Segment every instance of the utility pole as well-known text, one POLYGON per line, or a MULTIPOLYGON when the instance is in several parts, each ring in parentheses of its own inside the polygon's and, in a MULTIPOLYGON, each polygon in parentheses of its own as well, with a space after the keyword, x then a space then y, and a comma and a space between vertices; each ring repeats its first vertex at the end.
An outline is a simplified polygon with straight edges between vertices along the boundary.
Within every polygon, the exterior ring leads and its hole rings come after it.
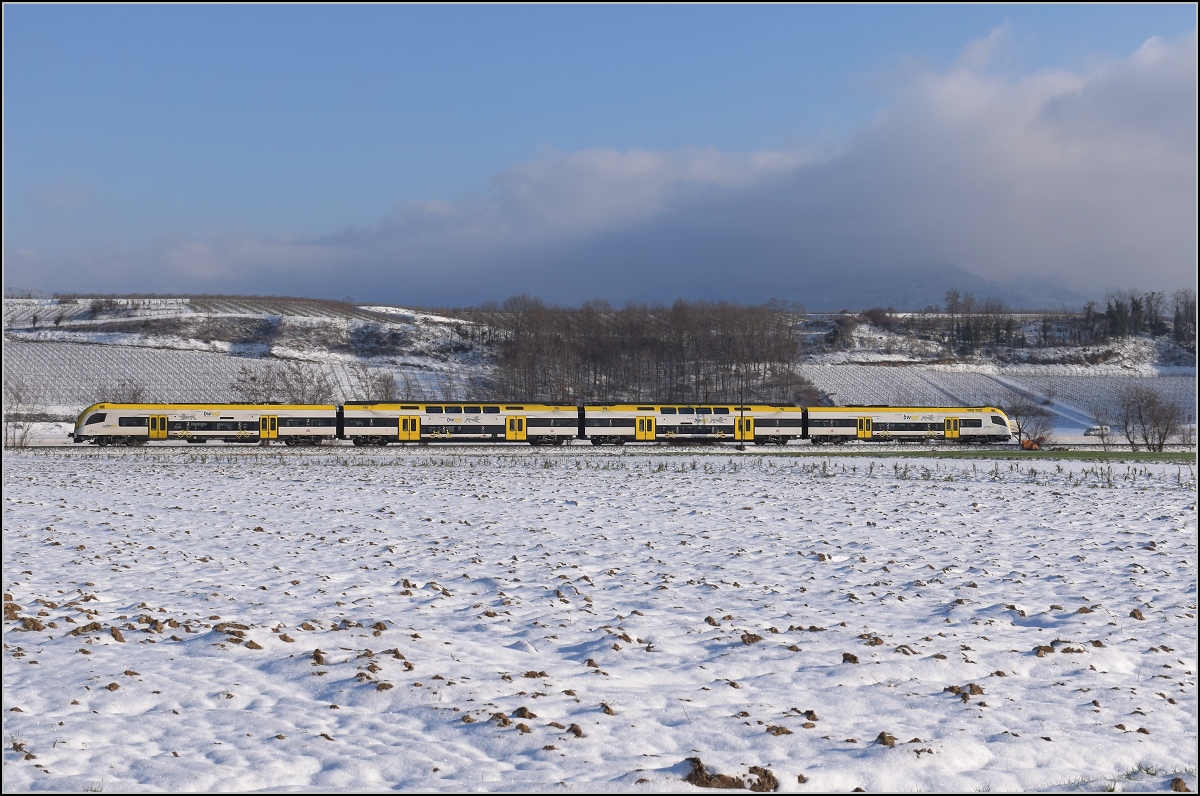
POLYGON ((737 450, 742 451, 746 450, 745 443, 745 380, 743 371, 740 367, 738 371, 739 381, 739 410, 738 441, 737 450))

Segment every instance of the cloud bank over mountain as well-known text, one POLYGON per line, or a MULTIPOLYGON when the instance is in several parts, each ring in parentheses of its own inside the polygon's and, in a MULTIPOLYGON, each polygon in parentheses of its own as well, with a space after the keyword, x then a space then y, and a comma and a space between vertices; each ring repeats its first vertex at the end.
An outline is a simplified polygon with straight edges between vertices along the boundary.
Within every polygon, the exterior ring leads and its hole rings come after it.
POLYGON ((8 283, 56 289, 286 293, 464 306, 524 292, 557 302, 659 300, 681 297, 756 301, 778 296, 825 309, 844 304, 919 304, 951 287, 1021 301, 1100 295, 1113 288, 1172 289, 1195 282, 1197 202, 1197 53, 1195 33, 1177 42, 1150 39, 1126 59, 1081 72, 1049 71, 1013 76, 988 69, 990 53, 1003 43, 1004 29, 970 45, 951 69, 914 73, 881 114, 836 152, 731 154, 708 149, 671 152, 601 149, 548 153, 496 175, 476 193, 456 200, 413 203, 393 209, 377 224, 304 239, 235 238, 202 240, 166 237, 148 245, 104 252, 78 251, 60 255, 8 250, 8 283))

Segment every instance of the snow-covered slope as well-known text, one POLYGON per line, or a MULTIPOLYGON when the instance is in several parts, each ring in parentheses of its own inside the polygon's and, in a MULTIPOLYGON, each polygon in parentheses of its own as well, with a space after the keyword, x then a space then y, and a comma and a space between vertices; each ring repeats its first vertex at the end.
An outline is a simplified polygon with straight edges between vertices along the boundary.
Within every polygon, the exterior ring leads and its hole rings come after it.
POLYGON ((490 371, 488 356, 464 338, 465 321, 392 307, 361 308, 341 303, 279 298, 203 297, 198 298, 69 300, 5 299, 5 398, 16 391, 29 412, 68 417, 92 402, 134 394, 146 401, 208 401, 236 399, 235 381, 243 371, 258 372, 281 362, 300 362, 310 373, 323 375, 333 385, 333 401, 370 397, 363 385, 364 369, 374 377, 391 372, 399 388, 416 398, 459 397, 469 391, 472 380, 486 379, 490 371))
MULTIPOLYGON (((473 343, 468 321, 407 308, 270 297, 196 297, 136 299, 5 299, 5 395, 16 385, 31 413, 70 418, 88 403, 136 393, 146 401, 230 401, 239 374, 282 362, 301 362, 333 384, 334 401, 369 397, 363 386, 364 373, 392 373, 400 393, 414 399, 464 398, 486 384, 492 372, 490 351, 473 343)), ((847 348, 808 355, 800 371, 838 404, 945 405, 1005 404, 1017 396, 1033 397, 1053 411, 1061 434, 1078 434, 1093 423, 1091 407, 1114 402, 1117 392, 1132 379, 1149 379, 1169 397, 1191 408, 1197 399, 1195 363, 1179 365, 1180 355, 1162 340, 1128 339, 1108 344, 1098 365, 1072 364, 1083 354, 1079 349, 1038 349, 1039 362, 1007 363, 978 359, 936 365, 937 345, 862 324, 854 329, 847 348)))

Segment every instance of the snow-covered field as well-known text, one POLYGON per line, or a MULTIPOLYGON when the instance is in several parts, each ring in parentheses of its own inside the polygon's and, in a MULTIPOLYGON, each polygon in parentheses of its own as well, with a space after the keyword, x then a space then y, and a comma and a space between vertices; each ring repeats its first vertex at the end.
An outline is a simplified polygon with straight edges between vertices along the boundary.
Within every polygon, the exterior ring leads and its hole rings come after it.
POLYGON ((1157 790, 1179 777, 1196 789, 1196 479, 1192 467, 997 462, 579 450, 475 449, 298 452, 168 449, 25 451, 6 454, 4 474, 4 781, 6 790, 610 789, 682 790, 695 757, 712 773, 759 779, 750 767, 769 770, 782 790, 1157 790))

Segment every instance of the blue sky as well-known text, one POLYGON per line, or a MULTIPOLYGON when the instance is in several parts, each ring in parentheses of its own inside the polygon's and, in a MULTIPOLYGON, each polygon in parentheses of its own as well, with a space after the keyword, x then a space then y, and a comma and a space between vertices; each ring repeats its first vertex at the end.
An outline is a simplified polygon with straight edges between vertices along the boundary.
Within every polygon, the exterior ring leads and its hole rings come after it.
MULTIPOLYGON (((542 260, 570 268, 574 251, 593 248, 597 237, 632 236, 652 250, 671 251, 671 234, 686 234, 686 219, 702 217, 694 202, 715 192, 758 224, 764 214, 750 209, 768 180, 802 178, 845 162, 933 81, 941 92, 965 69, 978 80, 963 97, 1001 95, 1062 74, 1061 88, 1034 93, 1047 103, 1139 65, 1135 55, 1157 41, 1166 58, 1195 51, 1196 11, 1192 5, 851 6, 157 6, 5 5, 4 10, 4 244, 6 285, 47 290, 329 292, 328 270, 366 269, 390 300, 403 300, 405 279, 423 269, 452 267, 536 293, 542 277, 515 269, 515 259, 542 260), (612 180, 623 171, 657 175, 654 187, 612 180), (485 226, 490 246, 463 244, 485 226), (511 197, 539 196, 510 213, 511 197)), ((1189 91, 1168 69, 1143 77, 1168 84, 1192 125, 1173 117, 1143 134, 1195 140, 1195 58, 1189 91)), ((1079 178, 1084 196, 1096 190, 1114 156, 1111 141, 1079 178)), ((942 261, 980 275, 985 267, 936 245, 905 260, 942 261)), ((1178 179, 1167 185, 1137 183, 1143 197, 1178 205, 1178 179)), ((1064 260, 1058 282, 1077 291, 1088 276, 1064 260)), ((592 288, 564 285, 554 298, 581 301, 592 288)), ((1135 113, 1140 89, 1109 99, 1135 113)), ((1163 286, 1186 279, 1177 263, 1159 276, 1163 286)), ((785 259, 791 243, 781 239, 764 262, 785 259)), ((1178 237, 1193 241, 1181 260, 1194 260, 1195 225, 1178 237)), ((1139 242, 1128 257, 1165 255, 1139 242)), ((1172 168, 1161 163, 1137 165, 1138 176, 1172 168)), ((1104 274, 1104 286, 1119 286, 1119 268, 1104 274)), ((1053 241, 1057 258, 1069 253, 1070 241, 1053 241)), ((1114 191, 1134 177, 1108 174, 1114 191)), ((1195 186, 1195 155, 1183 182, 1195 186)), ((864 268, 879 252, 855 254, 864 268)), ((892 164, 908 156, 886 145, 892 164)), ((747 231, 729 231, 730 248, 747 231)), ((896 227, 897 218, 865 222, 896 227)), ((1083 244, 1075 260, 1093 256, 1083 244)), ((852 168, 837 189, 854 181, 852 168)))

